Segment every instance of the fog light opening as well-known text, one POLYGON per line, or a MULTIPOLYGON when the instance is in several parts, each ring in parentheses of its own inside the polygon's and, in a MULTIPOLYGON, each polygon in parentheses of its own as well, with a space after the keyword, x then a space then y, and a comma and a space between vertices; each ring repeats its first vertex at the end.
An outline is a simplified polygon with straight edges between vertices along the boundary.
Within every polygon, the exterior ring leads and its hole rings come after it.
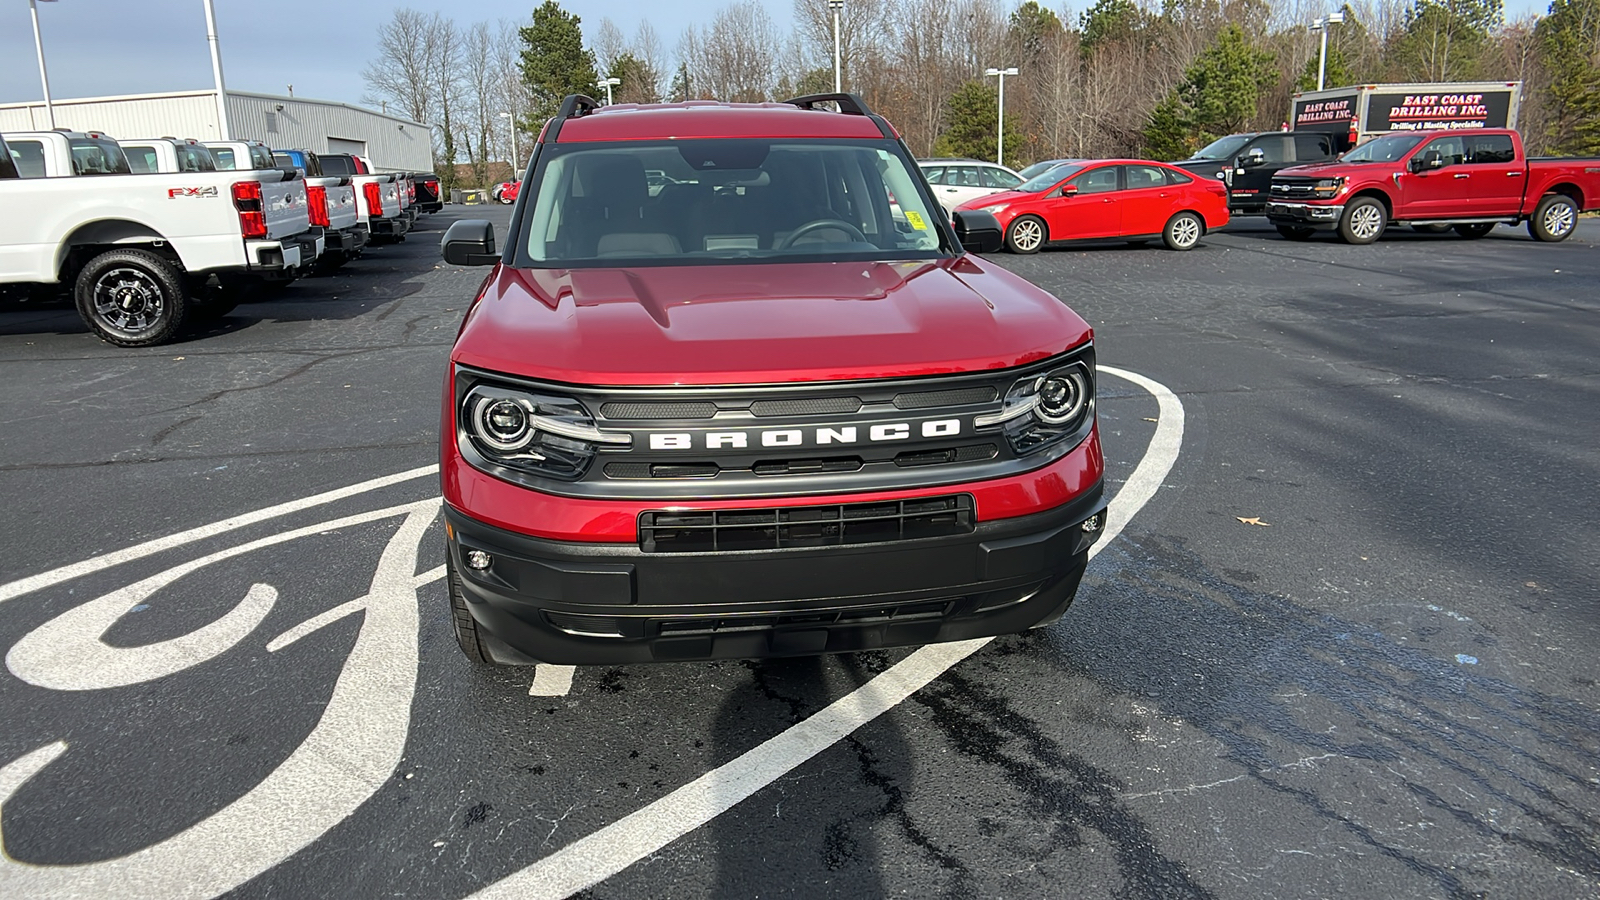
POLYGON ((1080 526, 1082 531, 1088 533, 1096 533, 1100 531, 1103 525, 1103 518, 1102 514, 1097 513, 1084 521, 1080 526))
POLYGON ((474 549, 465 551, 464 558, 465 562, 468 568, 478 571, 487 570, 491 565, 493 560, 491 555, 483 551, 474 549))

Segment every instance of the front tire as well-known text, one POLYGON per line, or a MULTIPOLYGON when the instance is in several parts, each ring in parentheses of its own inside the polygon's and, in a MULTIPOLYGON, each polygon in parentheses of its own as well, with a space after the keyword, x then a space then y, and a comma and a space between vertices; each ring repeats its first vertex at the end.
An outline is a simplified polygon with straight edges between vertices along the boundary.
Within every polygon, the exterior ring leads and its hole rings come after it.
POLYGON ((1388 213, 1382 202, 1371 196, 1358 198, 1346 206, 1339 228, 1340 237, 1347 243, 1355 245, 1371 244, 1381 237, 1388 223, 1388 213))
POLYGON ((171 262, 151 252, 135 249, 120 249, 105 252, 93 258, 79 273, 74 285, 74 299, 81 318, 105 342, 124 347, 141 347, 158 345, 172 340, 184 323, 190 308, 179 271, 171 262))
POLYGON ((1550 194, 1541 199, 1527 225, 1530 235, 1542 242, 1560 242, 1570 236, 1575 229, 1578 213, 1577 203, 1572 198, 1561 194, 1550 194))
POLYGON ((1005 241, 1006 247, 1012 253, 1024 255, 1037 253, 1047 241, 1047 227, 1042 219, 1035 216, 1025 215, 1014 219, 1007 228, 1005 241))
POLYGON ((452 554, 447 547, 446 554, 447 583, 450 605, 452 628, 458 645, 465 656, 474 663, 486 666, 496 665, 483 644, 477 623, 470 612, 452 554))
POLYGON ((1163 241, 1169 250, 1186 251, 1197 245, 1205 231, 1204 223, 1196 213, 1185 211, 1172 216, 1163 230, 1163 241))
POLYGON ((1311 227, 1280 224, 1275 227, 1279 234, 1286 239, 1294 241, 1307 241, 1315 234, 1315 229, 1311 227))
POLYGON ((1464 223, 1453 226, 1456 233, 1462 237, 1470 239, 1478 239, 1487 235, 1494 229, 1494 223, 1464 223))

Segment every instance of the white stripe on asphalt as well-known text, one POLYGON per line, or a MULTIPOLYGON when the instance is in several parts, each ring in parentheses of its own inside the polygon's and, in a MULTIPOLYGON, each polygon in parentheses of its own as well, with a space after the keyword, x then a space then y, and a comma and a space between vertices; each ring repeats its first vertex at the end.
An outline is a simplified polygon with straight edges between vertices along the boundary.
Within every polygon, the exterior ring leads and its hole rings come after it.
POLYGON ((553 665, 540 663, 536 666, 534 678, 529 690, 529 696, 564 696, 570 692, 574 674, 574 666, 553 665))
MULTIPOLYGON (((741 756, 713 770, 643 808, 567 846, 473 895, 474 899, 560 900, 593 886, 705 824, 890 709, 993 639, 925 646, 834 703, 741 756)), ((1130 381, 1154 395, 1159 405, 1158 424, 1144 456, 1112 502, 1103 538, 1091 549, 1091 556, 1108 545, 1161 487, 1181 451, 1185 414, 1180 400, 1166 387, 1142 375, 1102 365, 1098 371, 1130 381)))
POLYGON ((5 584, 0 586, 0 602, 134 560, 260 522, 435 473, 439 470, 436 464, 401 472, 254 511, 196 528, 163 537, 5 584))

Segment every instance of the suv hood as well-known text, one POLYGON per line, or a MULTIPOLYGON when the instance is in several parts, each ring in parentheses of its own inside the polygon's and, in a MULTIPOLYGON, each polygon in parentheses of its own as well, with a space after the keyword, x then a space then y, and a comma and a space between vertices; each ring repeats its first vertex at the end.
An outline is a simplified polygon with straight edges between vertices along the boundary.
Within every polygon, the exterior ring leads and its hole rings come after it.
POLYGON ((577 269, 518 269, 497 265, 465 319, 452 359, 459 364, 536 379, 587 385, 744 384, 903 377, 1016 366, 1054 355, 1090 339, 1089 325, 1054 297, 998 266, 968 256, 934 261, 792 263, 577 269))

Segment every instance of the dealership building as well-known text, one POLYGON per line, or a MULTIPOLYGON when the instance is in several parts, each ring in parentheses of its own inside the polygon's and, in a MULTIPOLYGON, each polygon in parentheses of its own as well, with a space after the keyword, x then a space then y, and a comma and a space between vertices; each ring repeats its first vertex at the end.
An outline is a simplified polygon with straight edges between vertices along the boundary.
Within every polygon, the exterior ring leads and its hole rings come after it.
MULTIPOLYGON (((432 138, 428 125, 384 113, 336 102, 235 91, 225 92, 230 137, 235 140, 260 141, 276 149, 303 149, 318 153, 349 153, 368 157, 378 171, 433 171, 432 138)), ((52 99, 56 127, 80 131, 96 131, 121 139, 171 137, 216 140, 222 136, 215 90, 192 91, 76 99, 52 99)), ((0 132, 49 130, 49 118, 42 100, 0 105, 0 132)))

